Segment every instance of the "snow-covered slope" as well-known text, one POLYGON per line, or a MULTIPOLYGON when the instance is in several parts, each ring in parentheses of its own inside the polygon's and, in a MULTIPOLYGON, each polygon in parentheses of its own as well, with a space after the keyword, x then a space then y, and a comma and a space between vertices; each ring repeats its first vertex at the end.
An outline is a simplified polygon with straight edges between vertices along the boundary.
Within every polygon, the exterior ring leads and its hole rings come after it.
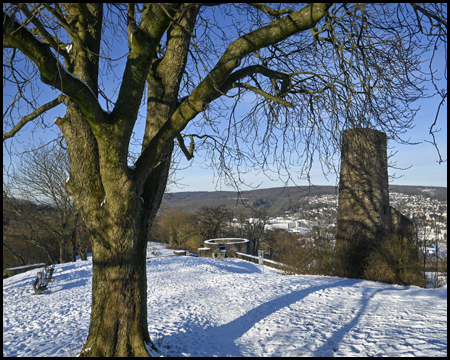
MULTIPOLYGON (((413 286, 407 287, 360 280, 318 276, 285 276, 267 267, 262 275, 257 265, 237 259, 218 260, 214 259, 177 256, 151 259, 147 266, 148 286, 148 320, 150 336, 159 349, 159 355, 168 356, 447 356, 447 288, 423 289, 413 286)), ((3 356, 62 356, 77 355, 88 333, 90 309, 92 261, 58 264, 48 291, 41 295, 33 295, 31 284, 37 274, 34 270, 3 280, 3 356)))

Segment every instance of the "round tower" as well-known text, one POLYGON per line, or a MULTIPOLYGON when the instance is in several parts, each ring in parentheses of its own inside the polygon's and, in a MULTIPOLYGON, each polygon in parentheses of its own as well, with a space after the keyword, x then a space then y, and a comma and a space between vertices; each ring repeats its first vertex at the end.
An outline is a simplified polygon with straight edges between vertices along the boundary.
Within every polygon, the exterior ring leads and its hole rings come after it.
POLYGON ((365 128, 344 130, 342 136, 341 163, 339 187, 339 195, 336 242, 337 250, 341 255, 341 263, 345 276, 356 277, 362 276, 367 258, 373 248, 389 235, 391 219, 389 200, 387 160, 387 138, 385 133, 376 130, 365 128))

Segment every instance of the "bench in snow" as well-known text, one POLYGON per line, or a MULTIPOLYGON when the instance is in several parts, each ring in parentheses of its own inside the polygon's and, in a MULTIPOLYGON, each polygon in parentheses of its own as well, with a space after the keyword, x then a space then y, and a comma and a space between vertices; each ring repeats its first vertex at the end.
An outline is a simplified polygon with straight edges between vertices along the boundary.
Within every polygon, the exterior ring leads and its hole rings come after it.
POLYGON ((36 295, 40 295, 43 291, 47 290, 48 284, 48 283, 52 281, 52 276, 55 269, 55 265, 46 265, 43 271, 38 272, 36 278, 33 283, 33 289, 36 295))

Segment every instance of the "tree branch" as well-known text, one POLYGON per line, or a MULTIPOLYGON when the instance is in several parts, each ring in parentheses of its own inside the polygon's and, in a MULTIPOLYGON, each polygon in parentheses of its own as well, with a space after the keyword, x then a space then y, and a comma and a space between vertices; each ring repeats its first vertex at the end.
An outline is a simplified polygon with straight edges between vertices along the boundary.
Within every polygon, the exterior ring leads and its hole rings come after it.
POLYGON ((41 37, 45 39, 48 43, 57 53, 62 55, 67 63, 69 63, 70 59, 67 52, 65 51, 60 51, 61 49, 58 44, 58 43, 62 43, 62 42, 58 40, 58 42, 48 33, 42 24, 37 18, 35 15, 31 14, 26 6, 23 6, 21 9, 25 16, 30 20, 32 24, 36 26, 36 31, 41 37))
POLYGON ((55 8, 53 8, 48 4, 44 4, 44 5, 49 12, 54 16, 55 16, 61 25, 66 31, 70 38, 71 38, 72 42, 76 42, 81 43, 79 36, 75 33, 67 22, 58 4, 55 4, 55 8))
MULTIPOLYGON (((271 79, 279 79, 283 81, 282 89, 287 89, 290 85, 290 74, 283 72, 272 70, 262 65, 253 65, 245 68, 240 69, 231 74, 226 80, 219 90, 211 96, 210 101, 214 101, 224 93, 226 93, 232 88, 236 88, 237 82, 245 77, 253 75, 258 73, 263 75, 271 79)), ((273 101, 280 102, 281 99, 272 96, 263 92, 271 97, 273 101)), ((244 84, 242 87, 252 90, 248 87, 251 85, 244 84)), ((292 104, 285 102, 288 104, 290 104, 286 106, 290 106, 292 104)), ((256 93, 258 93, 262 95, 261 91, 256 93)), ((281 92, 280 95, 284 95, 281 92)), ((263 96, 267 98, 264 94, 263 96)))
POLYGON ((174 20, 167 31, 166 50, 162 58, 154 59, 147 77, 148 86, 147 103, 147 114, 146 125, 142 147, 144 149, 163 123, 173 112, 177 108, 180 84, 182 80, 185 69, 192 31, 195 27, 196 17, 199 7, 188 5, 183 11, 177 12, 174 16, 174 20))
POLYGON ((15 250, 6 242, 4 238, 3 239, 3 244, 8 250, 20 264, 22 266, 26 265, 26 264, 23 258, 19 252, 15 250))
POLYGON ((192 159, 194 156, 194 145, 193 136, 191 135, 189 135, 191 141, 189 151, 185 146, 183 138, 181 134, 178 134, 177 137, 178 143, 180 147, 180 148, 188 161, 192 159))
POLYGON ((92 89, 80 79, 66 71, 53 54, 48 44, 44 44, 22 25, 5 13, 4 18, 3 39, 9 44, 24 53, 30 60, 34 62, 40 72, 42 81, 48 85, 53 86, 73 99, 81 109, 90 123, 94 124, 102 119, 104 114, 92 89), (5 28, 6 23, 10 23, 9 27, 5 28))
POLYGON ((281 99, 266 92, 260 89, 245 83, 234 82, 231 87, 234 88, 244 88, 252 91, 257 94, 261 95, 268 100, 270 100, 279 104, 293 108, 294 106, 293 104, 285 100, 281 99))
POLYGON ((168 18, 158 5, 153 4, 149 4, 142 14, 142 19, 141 24, 137 25, 133 15, 134 11, 130 7, 128 14, 129 19, 128 28, 128 39, 130 50, 122 79, 123 79, 112 115, 116 119, 122 119, 126 118, 135 121, 139 107, 141 102, 147 76, 161 38, 170 23, 170 18, 168 18), (159 22, 154 20, 159 18, 159 22))
POLYGON ((43 113, 55 107, 63 102, 67 103, 69 97, 61 95, 55 99, 37 109, 30 114, 23 117, 21 119, 14 127, 12 130, 7 133, 3 134, 3 141, 14 136, 21 129, 29 122, 33 120, 39 116, 43 113))
POLYGON ((411 3, 411 5, 415 11, 418 11, 422 13, 430 19, 431 18, 435 20, 439 23, 445 26, 445 29, 447 26, 447 21, 444 20, 444 18, 439 17, 432 13, 428 11, 424 8, 415 3, 411 3))
POLYGON ((325 16, 331 4, 322 4, 309 4, 297 12, 288 15, 263 27, 246 34, 231 43, 212 71, 180 105, 174 113, 166 122, 152 139, 149 145, 142 153, 136 163, 136 169, 135 178, 142 183, 158 162, 157 155, 163 152, 171 141, 179 134, 196 115, 205 110, 211 98, 227 79, 233 70, 239 66, 242 58, 260 49, 284 40, 292 35, 312 28, 325 16))
POLYGON ((289 9, 284 9, 276 10, 268 6, 261 3, 249 3, 249 5, 250 5, 257 9, 262 11, 270 16, 277 18, 277 19, 283 15, 293 13, 293 10, 289 9))
MULTIPOLYGON (((191 119, 204 109, 204 102, 209 103, 212 97, 217 96, 216 91, 226 82, 231 84, 233 81, 228 81, 231 71, 235 69, 240 63, 241 58, 259 49, 269 46, 285 39, 294 34, 314 27, 318 21, 324 17, 331 4, 311 4, 298 11, 271 23, 264 27, 251 32, 242 36, 231 44, 210 74, 197 87, 192 93, 180 106, 174 116, 180 115, 182 119, 191 119)), ((275 72, 268 69, 266 70, 262 67, 256 68, 249 67, 241 72, 237 71, 232 80, 236 78, 240 78, 249 74, 256 69, 269 75, 274 76, 275 72)), ((278 72, 278 77, 282 74, 278 72)))

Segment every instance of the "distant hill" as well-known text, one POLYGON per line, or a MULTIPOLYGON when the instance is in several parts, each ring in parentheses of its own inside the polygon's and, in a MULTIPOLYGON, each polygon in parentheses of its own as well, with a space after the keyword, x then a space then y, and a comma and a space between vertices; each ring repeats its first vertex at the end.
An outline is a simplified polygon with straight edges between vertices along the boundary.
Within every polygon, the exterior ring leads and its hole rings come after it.
POLYGON ((390 185, 390 191, 394 191, 404 193, 410 195, 422 195, 426 197, 435 198, 441 201, 447 201, 447 187, 440 187, 420 186, 416 186, 394 185, 390 185))
MULTIPOLYGON (((239 194, 232 191, 198 192, 188 192, 166 193, 163 200, 162 209, 178 209, 191 212, 196 212, 201 208, 207 206, 215 206, 224 205, 232 209, 243 206, 248 205, 255 207, 262 206, 266 208, 270 216, 279 216, 283 214, 288 210, 295 210, 295 207, 301 199, 307 196, 319 196, 327 194, 334 195, 339 194, 336 186, 317 186, 313 187, 304 186, 300 187, 282 187, 244 191, 239 194)), ((395 185, 390 185, 390 191, 400 192, 412 195, 419 195, 435 197, 442 201, 446 201, 447 197, 447 187, 441 187, 411 186, 395 185)))

